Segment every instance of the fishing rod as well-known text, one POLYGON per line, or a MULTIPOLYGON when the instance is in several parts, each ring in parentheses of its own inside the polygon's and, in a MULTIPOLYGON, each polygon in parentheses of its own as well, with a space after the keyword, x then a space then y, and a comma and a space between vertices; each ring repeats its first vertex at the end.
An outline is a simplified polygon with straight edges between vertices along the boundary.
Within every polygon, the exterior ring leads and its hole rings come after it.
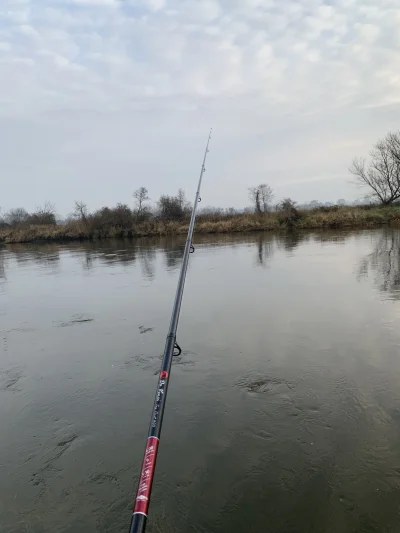
POLYGON ((166 399, 173 356, 178 356, 183 352, 176 340, 176 335, 189 259, 189 254, 195 251, 192 241, 192 237, 195 223, 197 205, 201 201, 200 192, 206 160, 212 133, 211 128, 206 147, 197 190, 191 216, 178 284, 163 356, 150 423, 144 456, 130 526, 130 533, 144 533, 146 526, 150 498, 156 463, 166 399))

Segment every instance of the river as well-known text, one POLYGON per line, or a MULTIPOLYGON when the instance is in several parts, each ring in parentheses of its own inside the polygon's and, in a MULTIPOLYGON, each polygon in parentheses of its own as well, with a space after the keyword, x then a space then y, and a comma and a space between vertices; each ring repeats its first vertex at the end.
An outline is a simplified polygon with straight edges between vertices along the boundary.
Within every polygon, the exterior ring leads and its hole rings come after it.
MULTIPOLYGON (((271 233, 195 236, 196 252, 191 256, 177 338, 184 352, 173 364, 150 513, 148 532, 280 533, 399 532, 400 520, 400 231, 385 228, 371 231, 303 233, 277 236, 271 233)), ((59 245, 12 245, 0 247, 0 430, 0 533, 126 533, 140 466, 181 260, 184 238, 156 238, 139 240, 59 245)))

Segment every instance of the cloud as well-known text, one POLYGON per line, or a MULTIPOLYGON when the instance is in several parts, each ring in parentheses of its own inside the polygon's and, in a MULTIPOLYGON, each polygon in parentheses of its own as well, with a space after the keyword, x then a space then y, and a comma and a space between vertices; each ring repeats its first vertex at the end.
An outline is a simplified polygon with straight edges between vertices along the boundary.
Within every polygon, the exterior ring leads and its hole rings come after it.
POLYGON ((38 32, 31 26, 27 24, 22 24, 15 30, 20 32, 19 33, 29 38, 34 39, 39 39, 40 37, 38 32))
POLYGON ((0 51, 11 51, 11 44, 7 42, 0 42, 0 51))
POLYGON ((374 24, 369 23, 365 24, 360 24, 355 26, 358 31, 358 36, 360 40, 370 45, 375 43, 379 36, 380 32, 380 28, 374 24))
POLYGON ((98 7, 117 7, 118 5, 118 0, 73 0, 73 3, 79 6, 98 7))
POLYGON ((28 66, 30 67, 34 65, 34 63, 33 59, 25 57, 13 56, 11 57, 6 57, 4 58, 0 57, 0 63, 12 65, 17 65, 28 66))
MULTIPOLYGON (((239 185, 224 196, 225 186, 213 192, 224 203, 245 203, 246 180, 268 179, 278 184, 281 176, 297 172, 296 167, 313 176, 339 176, 340 143, 330 141, 330 151, 322 161, 313 154, 316 143, 323 152, 322 139, 333 121, 338 136, 347 134, 347 128, 366 113, 375 119, 357 133, 363 142, 379 136, 394 125, 393 116, 384 110, 389 106, 398 106, 400 92, 399 13, 393 0, 338 0, 331 2, 320 0, 64 0, 43 2, 14 1, 0 15, 0 59, 3 73, 0 88, 0 101, 8 104, 0 106, 0 137, 14 120, 16 126, 33 122, 38 131, 44 132, 49 122, 60 142, 54 148, 59 164, 77 174, 78 161, 72 162, 63 152, 64 143, 78 131, 71 123, 71 117, 81 117, 83 130, 98 138, 97 150, 110 158, 97 167, 99 176, 110 163, 116 165, 114 139, 101 131, 123 124, 123 136, 138 138, 144 136, 150 144, 155 142, 154 130, 147 130, 149 122, 158 131, 156 152, 163 158, 171 142, 183 147, 189 132, 198 139, 212 121, 220 131, 222 144, 236 143, 235 139, 246 138, 242 152, 227 150, 216 165, 228 174, 244 173, 235 179, 239 185), (280 128, 285 128, 286 135, 280 142, 304 147, 296 152, 299 161, 292 165, 289 158, 282 158, 282 174, 277 171, 275 139, 280 136, 280 128), (310 125, 321 133, 310 138, 310 125), (121 121, 121 117, 131 117, 131 122, 121 121), (258 147, 259 137, 264 139, 262 147, 258 147), (342 129, 336 122, 342 116, 342 129)), ((118 157, 133 169, 137 164, 144 172, 143 151, 132 159, 136 144, 130 143, 118 157)), ((56 170, 49 171, 44 163, 38 162, 30 166, 37 169, 38 187, 46 191, 46 184, 56 170)), ((13 158, 7 154, 8 168, 24 182, 33 177, 21 170, 20 153, 13 158)), ((164 190, 164 166, 154 167, 153 161, 148 161, 156 191, 164 190)), ((42 134, 35 135, 36 152, 41 153, 49 143, 42 134)), ((79 165, 92 167, 96 163, 85 158, 95 157, 94 148, 89 154, 81 153, 79 165)), ((170 186, 179 185, 183 172, 176 167, 170 186)), ((346 173, 348 152, 343 151, 342 167, 346 173)), ((30 151, 25 160, 36 157, 30 151)), ((22 194, 20 185, 14 195, 22 194)), ((284 183, 297 179, 291 176, 284 183)))
POLYGON ((151 10, 156 11, 158 11, 166 7, 166 0, 147 0, 147 4, 151 10))
POLYGON ((194 21, 198 23, 215 21, 221 14, 221 8, 219 4, 216 0, 203 0, 200 2, 196 0, 185 0, 180 4, 179 9, 183 17, 184 17, 189 21, 194 21))

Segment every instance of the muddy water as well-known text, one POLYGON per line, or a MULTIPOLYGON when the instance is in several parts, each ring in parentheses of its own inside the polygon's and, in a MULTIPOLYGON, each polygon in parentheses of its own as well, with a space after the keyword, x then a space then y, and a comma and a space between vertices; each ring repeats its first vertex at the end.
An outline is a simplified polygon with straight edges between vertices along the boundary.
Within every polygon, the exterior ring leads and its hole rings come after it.
MULTIPOLYGON (((155 532, 267 532, 276 533, 399 532, 400 519, 400 232, 385 229, 365 232, 296 234, 285 236, 260 234, 196 237, 197 245, 188 273, 178 339, 185 353, 174 361, 148 530, 155 532)), ((183 239, 156 239, 133 242, 62 245, 17 245, 0 248, 0 533, 48 533, 126 532, 146 434, 182 253, 183 239)))

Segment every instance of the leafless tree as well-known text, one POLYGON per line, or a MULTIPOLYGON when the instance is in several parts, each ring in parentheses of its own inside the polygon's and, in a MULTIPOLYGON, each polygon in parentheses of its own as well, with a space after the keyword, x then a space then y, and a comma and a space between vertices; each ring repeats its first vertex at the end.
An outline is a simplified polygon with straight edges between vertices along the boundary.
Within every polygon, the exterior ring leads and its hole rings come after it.
POLYGON ((187 200, 186 195, 184 190, 180 188, 177 193, 177 198, 180 206, 183 212, 186 214, 189 212, 190 208, 190 202, 187 200))
POLYGON ((249 197, 253 204, 256 213, 261 214, 262 211, 261 206, 260 196, 260 192, 258 187, 252 187, 250 188, 249 189, 249 197))
POLYGON ((181 208, 183 209, 186 201, 185 191, 181 188, 179 189, 178 190, 177 197, 181 208))
POLYGON ((274 196, 272 189, 269 185, 265 184, 260 184, 262 185, 259 185, 261 204, 264 212, 267 212, 269 209, 269 207, 274 196))
POLYGON ((257 186, 249 188, 249 197, 253 204, 254 208, 257 213, 267 212, 274 196, 272 189, 269 185, 265 184, 261 184, 257 186))
POLYGON ((310 209, 317 209, 321 205, 319 201, 315 200, 313 200, 309 202, 309 205, 310 209))
POLYGON ((383 139, 377 142, 370 152, 370 161, 368 162, 363 158, 355 158, 351 164, 350 171, 354 176, 355 182, 359 185, 370 189, 370 198, 377 200, 384 205, 389 205, 400 198, 400 132, 395 133, 390 133, 383 139))
POLYGON ((29 216, 28 212, 23 208, 14 208, 7 212, 5 216, 5 220, 9 225, 14 226, 24 223, 28 220, 29 216))
POLYGON ((148 195, 148 189, 145 187, 141 187, 134 191, 133 196, 135 200, 136 204, 136 216, 139 217, 142 215, 145 210, 145 208, 144 203, 150 199, 148 195))
POLYGON ((75 201, 74 219, 75 218, 85 223, 87 222, 88 214, 88 210, 87 206, 84 202, 80 201, 75 201))
POLYGON ((391 132, 387 135, 386 140, 388 146, 392 157, 396 161, 400 164, 400 131, 396 131, 398 132, 391 132))
POLYGON ((28 224, 43 225, 56 225, 56 212, 54 204, 48 201, 46 201, 42 207, 37 207, 35 212, 30 215, 28 219, 28 224))

